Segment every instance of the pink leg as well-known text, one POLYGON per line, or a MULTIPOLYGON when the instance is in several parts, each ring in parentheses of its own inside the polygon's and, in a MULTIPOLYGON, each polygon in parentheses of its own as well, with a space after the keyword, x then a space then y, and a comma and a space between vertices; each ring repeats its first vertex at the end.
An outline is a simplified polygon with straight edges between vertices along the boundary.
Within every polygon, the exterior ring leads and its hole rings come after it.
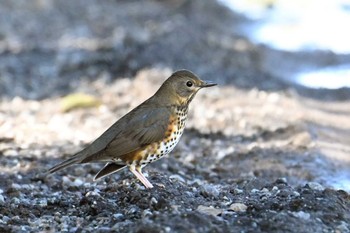
POLYGON ((135 166, 130 166, 129 168, 132 173, 142 182, 145 187, 151 189, 149 188, 153 188, 153 186, 148 180, 142 173, 141 171, 141 167, 136 167, 135 169, 135 166))

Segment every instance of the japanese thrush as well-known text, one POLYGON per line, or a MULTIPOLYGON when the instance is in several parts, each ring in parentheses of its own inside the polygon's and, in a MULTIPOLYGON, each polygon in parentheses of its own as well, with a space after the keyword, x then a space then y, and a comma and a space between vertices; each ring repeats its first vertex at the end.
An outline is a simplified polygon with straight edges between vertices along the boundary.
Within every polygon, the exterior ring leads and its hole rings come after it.
POLYGON ((106 162, 106 164, 97 174, 94 179, 96 180, 120 170, 126 167, 143 183, 146 188, 152 188, 153 186, 143 174, 141 169, 146 165, 159 159, 171 152, 179 141, 185 127, 189 104, 200 89, 206 87, 210 87, 216 85, 215 83, 203 81, 189 71, 185 70, 181 70, 174 73, 165 81, 154 95, 121 118, 116 122, 99 137, 84 149, 65 161, 51 168, 48 173, 53 173, 72 164, 81 164, 93 162, 106 162))

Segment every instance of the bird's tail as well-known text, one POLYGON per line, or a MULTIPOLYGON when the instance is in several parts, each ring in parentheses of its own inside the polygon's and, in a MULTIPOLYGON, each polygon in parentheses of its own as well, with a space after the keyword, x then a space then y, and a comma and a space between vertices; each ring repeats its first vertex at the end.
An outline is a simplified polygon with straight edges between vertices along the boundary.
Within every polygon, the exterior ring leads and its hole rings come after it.
POLYGON ((82 158, 78 153, 72 157, 58 164, 51 168, 47 171, 47 174, 51 174, 57 171, 74 164, 81 163, 82 158))

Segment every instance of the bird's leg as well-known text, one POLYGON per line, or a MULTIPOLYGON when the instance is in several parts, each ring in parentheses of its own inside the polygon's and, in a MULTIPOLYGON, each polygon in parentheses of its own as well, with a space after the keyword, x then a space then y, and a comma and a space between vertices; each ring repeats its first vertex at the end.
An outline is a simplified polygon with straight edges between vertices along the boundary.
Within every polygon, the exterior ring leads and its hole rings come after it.
POLYGON ((130 171, 142 182, 145 187, 151 189, 149 188, 153 188, 153 186, 148 180, 142 173, 141 168, 142 170, 141 166, 134 167, 136 166, 132 165, 130 166, 129 167, 130 171))

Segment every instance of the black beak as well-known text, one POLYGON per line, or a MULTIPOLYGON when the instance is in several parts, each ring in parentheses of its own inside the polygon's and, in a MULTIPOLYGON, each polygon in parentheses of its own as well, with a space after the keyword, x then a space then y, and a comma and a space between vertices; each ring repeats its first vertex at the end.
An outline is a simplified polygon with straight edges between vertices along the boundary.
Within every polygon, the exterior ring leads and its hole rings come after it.
POLYGON ((209 87, 217 85, 217 84, 211 81, 204 81, 198 86, 202 88, 209 87))

